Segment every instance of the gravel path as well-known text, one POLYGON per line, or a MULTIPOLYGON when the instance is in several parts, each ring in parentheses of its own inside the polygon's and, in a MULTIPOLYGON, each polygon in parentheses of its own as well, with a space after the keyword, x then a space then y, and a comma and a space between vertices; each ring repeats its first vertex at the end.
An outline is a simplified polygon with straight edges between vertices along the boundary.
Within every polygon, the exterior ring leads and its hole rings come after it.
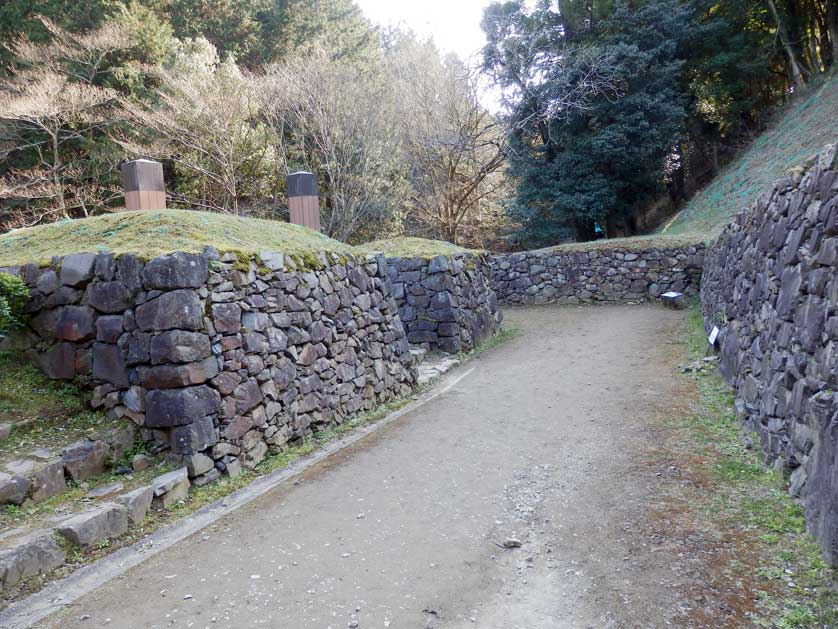
POLYGON ((509 309, 506 321, 522 330, 521 335, 467 365, 476 368, 456 387, 286 486, 270 493, 84 597, 43 624, 50 627, 133 627, 442 628, 653 627, 677 624, 681 571, 675 551, 653 551, 639 535, 636 523, 654 499, 654 482, 637 457, 654 437, 649 421, 665 409, 678 390, 673 343, 685 314, 651 306, 610 307, 509 309), (516 539, 521 548, 501 548, 516 539))

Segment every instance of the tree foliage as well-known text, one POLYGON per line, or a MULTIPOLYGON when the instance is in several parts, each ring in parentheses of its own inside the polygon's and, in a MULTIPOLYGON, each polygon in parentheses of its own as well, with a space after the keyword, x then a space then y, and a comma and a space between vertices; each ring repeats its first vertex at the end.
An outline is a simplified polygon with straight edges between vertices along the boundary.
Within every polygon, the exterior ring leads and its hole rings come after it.
POLYGON ((23 323, 24 307, 29 296, 29 291, 24 281, 19 277, 0 272, 0 336, 19 327, 23 323))
POLYGON ((483 25, 489 42, 484 51, 484 66, 504 91, 510 147, 509 170, 517 189, 508 209, 521 221, 523 242, 546 244, 565 239, 581 239, 634 233, 644 228, 646 211, 666 197, 671 208, 686 198, 763 125, 773 106, 833 65, 834 30, 829 3, 823 0, 572 0, 512 1, 491 4, 485 11, 483 25))

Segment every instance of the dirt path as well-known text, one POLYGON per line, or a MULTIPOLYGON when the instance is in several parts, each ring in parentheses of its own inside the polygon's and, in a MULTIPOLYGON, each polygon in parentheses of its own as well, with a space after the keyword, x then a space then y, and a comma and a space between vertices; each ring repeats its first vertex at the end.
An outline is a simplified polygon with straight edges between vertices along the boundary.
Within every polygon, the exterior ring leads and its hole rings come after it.
POLYGON ((137 567, 53 617, 44 627, 119 627, 424 627, 549 628, 557 627, 659 627, 678 623, 687 576, 674 550, 656 550, 637 535, 635 524, 654 500, 655 475, 643 469, 637 456, 654 436, 647 421, 667 409, 678 390, 673 343, 685 315, 651 306, 547 308, 508 311, 506 320, 524 333, 468 365, 475 370, 449 391, 291 485, 275 491, 137 567), (522 548, 506 550, 498 546, 511 537, 522 541, 522 548))

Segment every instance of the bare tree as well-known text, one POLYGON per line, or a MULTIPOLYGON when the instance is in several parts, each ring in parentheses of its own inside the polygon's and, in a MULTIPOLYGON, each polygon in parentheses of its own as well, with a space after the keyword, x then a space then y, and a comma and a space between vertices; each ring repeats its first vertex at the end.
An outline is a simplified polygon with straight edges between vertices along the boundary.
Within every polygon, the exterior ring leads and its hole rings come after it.
POLYGON ((316 47, 301 56, 269 68, 263 78, 263 116, 274 132, 278 157, 286 170, 307 169, 317 173, 325 203, 322 222, 325 233, 342 240, 366 236, 381 236, 403 198, 403 176, 392 89, 374 68, 365 68, 332 58, 324 48, 316 47))
POLYGON ((443 60, 431 42, 419 43, 410 34, 400 38, 390 51, 389 64, 393 76, 398 105, 398 118, 406 161, 409 165, 411 189, 409 203, 411 217, 430 227, 433 235, 454 242, 458 241, 463 223, 478 213, 485 204, 491 200, 503 184, 503 177, 499 170, 504 162, 505 153, 504 130, 499 122, 479 101, 478 75, 453 56, 443 60))
POLYGON ((30 167, 10 170, 0 181, 0 198, 23 201, 27 210, 3 221, 14 225, 33 224, 52 217, 68 218, 78 215, 87 216, 93 205, 112 198, 114 191, 102 184, 104 171, 111 171, 116 161, 98 158, 95 168, 89 151, 82 148, 93 138, 103 135, 120 118, 115 110, 117 93, 96 83, 104 69, 103 59, 112 52, 129 46, 130 38, 127 30, 109 22, 98 31, 82 36, 70 35, 47 20, 41 20, 54 39, 43 45, 21 40, 11 47, 19 63, 7 82, 0 87, 0 157, 7 159, 26 153, 34 154, 37 162, 30 167))
POLYGON ((0 181, 0 197, 49 200, 53 207, 47 210, 48 215, 54 213, 63 218, 70 218, 75 210, 80 210, 85 217, 90 208, 82 195, 76 193, 76 188, 83 183, 80 176, 85 170, 80 163, 87 158, 83 152, 69 151, 68 145, 84 141, 91 133, 107 129, 112 123, 111 107, 116 100, 116 95, 110 89, 68 81, 66 76, 47 71, 27 72, 13 90, 0 94, 0 140, 5 148, 0 151, 3 158, 15 152, 31 149, 37 154, 38 166, 24 171, 14 171, 0 181))
POLYGON ((259 100, 253 80, 242 72, 231 59, 219 61, 215 48, 204 39, 199 38, 184 45, 172 67, 158 70, 161 86, 158 103, 152 105, 136 101, 125 101, 124 106, 137 133, 133 138, 123 137, 120 142, 132 152, 174 162, 176 169, 187 175, 172 193, 176 201, 215 211, 240 213, 243 199, 261 199, 267 196, 272 157, 272 146, 267 129, 259 124, 259 100))

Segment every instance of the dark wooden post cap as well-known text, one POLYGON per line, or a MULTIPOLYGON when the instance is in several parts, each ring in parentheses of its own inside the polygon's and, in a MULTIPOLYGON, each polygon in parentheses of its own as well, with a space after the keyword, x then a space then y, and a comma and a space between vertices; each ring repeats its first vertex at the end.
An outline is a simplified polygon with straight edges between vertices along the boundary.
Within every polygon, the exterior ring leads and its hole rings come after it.
POLYGON ((289 198, 293 197, 310 196, 318 196, 317 179, 313 173, 304 171, 298 171, 287 176, 287 194, 289 198))
POLYGON ((123 163, 121 167, 125 196, 126 210, 166 209, 166 201, 164 177, 162 163, 142 158, 123 163))
POLYGON ((123 177, 124 189, 127 191, 160 191, 164 190, 164 185, 163 168, 160 162, 144 159, 138 159, 123 163, 121 168, 123 177))

